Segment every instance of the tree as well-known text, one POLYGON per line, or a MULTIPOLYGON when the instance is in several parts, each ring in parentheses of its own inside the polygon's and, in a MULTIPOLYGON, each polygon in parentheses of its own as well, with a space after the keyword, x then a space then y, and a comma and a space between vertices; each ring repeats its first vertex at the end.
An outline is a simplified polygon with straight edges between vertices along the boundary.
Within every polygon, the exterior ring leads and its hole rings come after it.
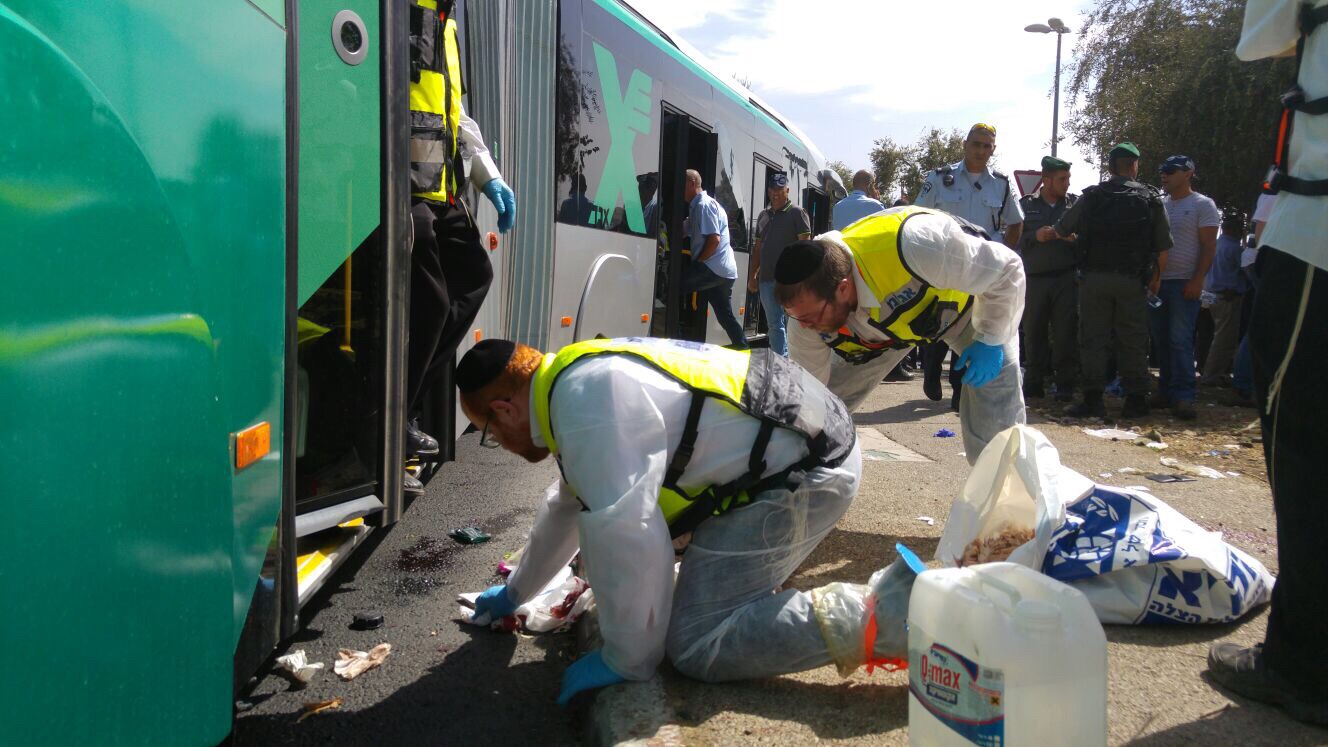
POLYGON ((876 185, 884 201, 888 204, 893 201, 898 192, 897 188, 901 177, 911 156, 909 148, 897 144, 889 136, 876 139, 869 154, 871 167, 875 175, 876 185))
POLYGON ((1069 69, 1071 114, 1067 127, 1079 142, 1104 158, 1108 147, 1121 140, 1131 140, 1141 149, 1140 180, 1156 183, 1157 165, 1169 155, 1182 153, 1194 157, 1201 180, 1194 186, 1221 204, 1250 209, 1274 151, 1280 94, 1290 86, 1294 73, 1293 60, 1242 62, 1233 55, 1243 22, 1244 0, 1094 0, 1069 69))
POLYGON ((827 167, 831 169, 837 173, 846 189, 850 191, 853 189, 852 184, 852 179, 854 172, 845 162, 838 160, 828 162, 827 167))
POLYGON ((928 171, 963 159, 964 132, 956 128, 946 132, 940 128, 932 127, 921 135, 918 141, 907 149, 907 159, 903 162, 901 174, 899 178, 903 192, 911 201, 916 199, 928 171))

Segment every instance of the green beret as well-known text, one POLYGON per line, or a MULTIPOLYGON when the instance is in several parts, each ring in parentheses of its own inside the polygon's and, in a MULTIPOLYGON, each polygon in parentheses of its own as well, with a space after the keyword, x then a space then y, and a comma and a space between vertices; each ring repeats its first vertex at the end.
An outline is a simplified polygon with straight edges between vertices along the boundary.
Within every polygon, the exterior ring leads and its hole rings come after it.
POLYGON ((1140 153, 1137 147, 1132 142, 1124 141, 1112 147, 1108 154, 1108 159, 1122 157, 1140 158, 1140 153))
POLYGON ((1041 161, 1041 168, 1044 173, 1051 171, 1069 170, 1071 166, 1070 162, 1051 156, 1044 156, 1041 161))

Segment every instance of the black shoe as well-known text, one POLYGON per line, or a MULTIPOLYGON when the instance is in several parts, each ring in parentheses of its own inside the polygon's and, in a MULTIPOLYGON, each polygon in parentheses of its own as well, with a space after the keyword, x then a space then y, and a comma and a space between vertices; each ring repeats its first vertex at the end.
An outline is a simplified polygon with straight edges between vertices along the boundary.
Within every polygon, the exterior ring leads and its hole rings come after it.
POLYGON ((905 372, 911 375, 917 375, 918 373, 917 369, 907 361, 905 361, 899 364, 899 368, 905 372))
POLYGON ((1169 395, 1163 392, 1157 392, 1147 401, 1151 409, 1165 409, 1171 406, 1171 399, 1169 395))
POLYGON ((1147 401, 1145 397, 1141 395, 1127 395, 1120 416, 1123 419, 1132 419, 1146 416, 1151 412, 1147 401))
POLYGON ((439 443, 431 436, 419 430, 417 421, 412 419, 408 423, 406 431, 405 448, 405 456, 415 456, 428 457, 437 456, 439 452, 439 443))
POLYGON ((1193 421, 1198 417, 1192 401, 1177 401, 1171 408, 1171 412, 1173 416, 1181 420, 1193 421))
POLYGON ((1080 418, 1106 418, 1106 413, 1101 391, 1086 391, 1082 402, 1065 408, 1064 413, 1067 417, 1080 418))
POLYGON ((403 492, 416 496, 421 496, 424 492, 424 484, 408 471, 403 473, 403 492))
POLYGON ((901 366, 898 366, 883 378, 882 382, 908 382, 914 380, 914 375, 906 370, 901 366))
POLYGON ((928 377, 924 378, 923 390, 926 397, 932 401, 940 401, 942 397, 942 392, 941 383, 939 377, 935 379, 928 377))
POLYGON ((1328 727, 1328 699, 1314 700, 1304 698, 1300 689, 1268 669, 1264 664, 1262 643, 1248 648, 1224 642, 1212 645, 1208 655, 1208 674, 1219 685, 1246 698, 1281 708, 1295 720, 1328 727))

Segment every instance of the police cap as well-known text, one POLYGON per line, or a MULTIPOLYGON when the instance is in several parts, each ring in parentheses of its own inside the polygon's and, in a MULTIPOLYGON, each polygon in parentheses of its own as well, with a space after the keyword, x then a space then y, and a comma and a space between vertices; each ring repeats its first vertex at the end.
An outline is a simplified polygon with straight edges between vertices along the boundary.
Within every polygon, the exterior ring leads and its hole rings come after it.
POLYGON ((1069 170, 1071 166, 1070 162, 1051 156, 1044 156, 1041 161, 1041 168, 1044 173, 1054 171, 1069 170))

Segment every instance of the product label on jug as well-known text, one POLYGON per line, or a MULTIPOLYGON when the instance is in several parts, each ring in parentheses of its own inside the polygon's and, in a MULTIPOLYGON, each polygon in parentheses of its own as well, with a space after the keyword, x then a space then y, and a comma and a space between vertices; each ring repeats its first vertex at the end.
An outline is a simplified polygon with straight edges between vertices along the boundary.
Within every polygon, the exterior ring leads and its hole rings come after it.
POLYGON ((933 716, 973 743, 985 747, 997 747, 1004 744, 1004 679, 1002 670, 984 666, 957 653, 915 627, 910 637, 909 666, 911 693, 933 716))

